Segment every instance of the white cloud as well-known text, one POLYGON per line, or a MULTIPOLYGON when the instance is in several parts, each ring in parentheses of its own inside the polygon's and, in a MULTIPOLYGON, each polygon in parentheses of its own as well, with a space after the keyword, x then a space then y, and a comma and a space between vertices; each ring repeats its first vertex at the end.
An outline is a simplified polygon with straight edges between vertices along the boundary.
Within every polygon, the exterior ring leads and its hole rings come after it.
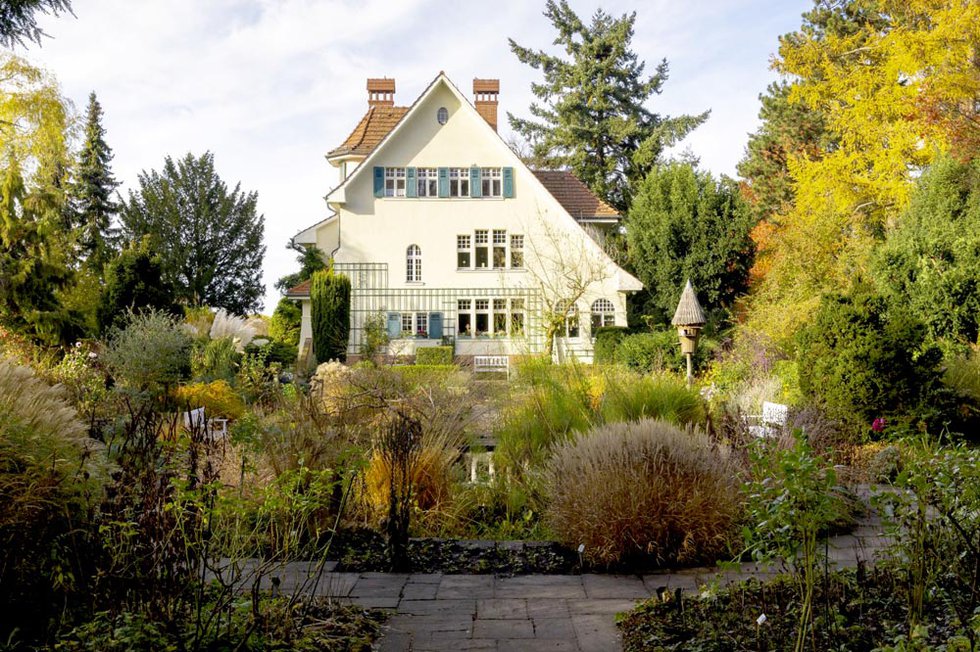
MULTIPOLYGON (((115 152, 114 169, 125 188, 134 188, 139 170, 161 167, 164 156, 213 150, 221 178, 259 192, 259 208, 266 217, 266 311, 271 310, 277 298, 272 281, 295 268, 294 254, 284 248, 289 237, 327 214, 322 198, 337 178, 322 155, 343 140, 366 109, 365 77, 385 75, 398 79, 397 103, 409 104, 442 69, 468 94, 472 77, 500 77, 502 132, 507 111, 524 116, 531 101, 530 85, 540 74, 520 64, 507 48, 508 36, 527 46, 552 50, 553 32, 541 13, 545 3, 505 0, 493 4, 402 0, 74 0, 76 17, 45 18, 41 25, 53 38, 25 54, 54 73, 68 96, 83 111, 88 92, 95 89, 104 107, 108 142, 115 152)), ((773 77, 767 61, 777 45, 777 36, 796 27, 808 0, 716 0, 682 3, 660 0, 641 3, 614 0, 601 5, 610 14, 638 12, 633 46, 650 71, 663 56, 670 61, 670 79, 652 109, 674 115, 712 109, 711 120, 683 143, 713 172, 733 174, 748 133, 756 128, 757 96, 773 77)), ((593 14, 597 3, 573 0, 572 6, 585 20, 593 14)))

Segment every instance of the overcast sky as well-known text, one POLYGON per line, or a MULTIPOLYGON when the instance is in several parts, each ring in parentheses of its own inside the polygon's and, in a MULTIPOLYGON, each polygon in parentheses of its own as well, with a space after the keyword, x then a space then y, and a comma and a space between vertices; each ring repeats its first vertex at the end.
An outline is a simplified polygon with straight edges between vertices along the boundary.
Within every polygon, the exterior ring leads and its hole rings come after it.
MULTIPOLYGON (((89 92, 95 90, 103 106, 107 140, 116 155, 112 167, 124 190, 135 187, 139 171, 161 168, 164 156, 213 151, 218 172, 226 182, 259 193, 259 209, 266 219, 265 312, 270 314, 278 298, 272 282, 297 268, 295 254, 285 248, 290 236, 327 216, 323 197, 338 180, 323 154, 342 142, 366 110, 365 78, 387 76, 397 79, 396 105, 409 105, 441 69, 469 96, 473 76, 501 79, 500 112, 527 116, 531 84, 539 73, 519 63, 507 47, 508 36, 528 47, 552 49, 553 29, 542 14, 544 1, 500 0, 489 2, 418 0, 73 0, 74 17, 44 18, 40 24, 52 38, 17 52, 53 73, 81 114, 89 92)), ((651 70, 664 57, 670 64, 670 79, 648 108, 670 115, 712 110, 710 120, 682 143, 713 173, 734 175, 749 133, 757 129, 758 96, 776 76, 768 66, 779 35, 797 28, 810 0, 604 0, 602 8, 613 15, 637 11, 633 48, 651 70)), ((571 0, 570 5, 585 19, 601 4, 593 0, 571 0)))

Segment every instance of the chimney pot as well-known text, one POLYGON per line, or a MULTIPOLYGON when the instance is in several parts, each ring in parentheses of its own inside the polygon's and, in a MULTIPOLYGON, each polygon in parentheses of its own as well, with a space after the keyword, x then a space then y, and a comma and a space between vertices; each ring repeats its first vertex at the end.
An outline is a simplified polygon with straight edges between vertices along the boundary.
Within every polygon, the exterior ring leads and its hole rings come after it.
POLYGON ((394 107, 395 79, 383 78, 367 78, 368 101, 369 107, 383 106, 388 107, 394 107))
POLYGON ((497 130, 497 118, 499 87, 499 79, 482 79, 474 78, 473 83, 473 90, 475 102, 475 107, 480 115, 486 120, 495 131, 497 130))

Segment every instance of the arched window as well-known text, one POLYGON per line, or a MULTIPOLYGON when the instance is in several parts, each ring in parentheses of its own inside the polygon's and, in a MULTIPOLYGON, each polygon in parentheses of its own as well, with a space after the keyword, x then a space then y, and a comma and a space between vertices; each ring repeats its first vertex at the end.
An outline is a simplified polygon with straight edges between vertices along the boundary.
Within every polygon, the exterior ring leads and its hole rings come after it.
POLYGON ((591 305, 591 327, 593 335, 597 329, 601 327, 615 325, 615 308, 613 303, 609 300, 605 298, 599 298, 591 305))
POLYGON ((422 277, 422 259, 420 246, 413 244, 407 248, 406 263, 406 282, 420 282, 422 277))

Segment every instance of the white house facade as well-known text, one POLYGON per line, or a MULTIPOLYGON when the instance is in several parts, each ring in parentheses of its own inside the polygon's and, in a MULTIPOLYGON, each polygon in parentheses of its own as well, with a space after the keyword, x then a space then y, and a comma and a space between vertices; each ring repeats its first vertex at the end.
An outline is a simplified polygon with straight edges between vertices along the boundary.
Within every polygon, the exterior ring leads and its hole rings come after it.
MULTIPOLYGON (((626 325, 626 294, 643 288, 639 281, 616 265, 597 242, 596 233, 618 226, 619 216, 567 171, 531 171, 496 133, 498 80, 474 79, 475 103, 471 103, 442 72, 410 107, 394 107, 394 79, 368 79, 369 110, 345 143, 328 154, 326 159, 340 170, 342 182, 325 197, 332 215, 294 236, 294 243, 319 248, 352 283, 350 356, 360 352, 367 320, 381 320, 390 337, 389 354, 410 356, 423 345, 451 344, 457 356, 543 353, 545 345, 544 319, 558 304, 568 316, 555 344, 567 355, 591 362, 593 329, 602 325, 626 325)), ((302 302, 301 349, 311 346, 309 285, 304 282, 286 294, 302 302)))

